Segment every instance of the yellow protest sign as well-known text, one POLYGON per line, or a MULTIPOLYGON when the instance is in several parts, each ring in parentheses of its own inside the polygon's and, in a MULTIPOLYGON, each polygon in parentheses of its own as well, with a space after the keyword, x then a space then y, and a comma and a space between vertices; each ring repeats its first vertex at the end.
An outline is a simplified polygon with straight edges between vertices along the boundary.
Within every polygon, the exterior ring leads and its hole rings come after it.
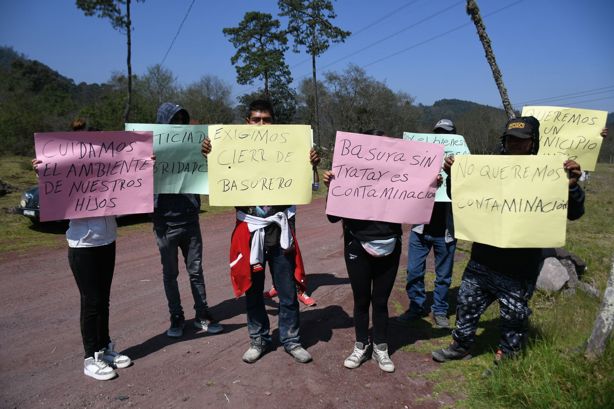
POLYGON ((539 155, 563 154, 579 163, 583 170, 594 171, 602 142, 601 131, 606 125, 607 115, 606 111, 547 106, 524 106, 522 112, 522 116, 533 116, 540 121, 540 140, 539 155))
POLYGON ((308 159, 311 146, 311 128, 307 125, 210 125, 208 132, 212 145, 212 150, 208 158, 210 205, 217 206, 282 205, 287 204, 308 204, 311 200, 312 169, 308 159))
POLYGON ((506 155, 465 155, 456 157, 452 170, 452 203, 456 238, 478 242, 504 248, 535 248, 563 246, 565 242, 568 199, 568 181, 566 172, 563 167, 565 156, 506 155))

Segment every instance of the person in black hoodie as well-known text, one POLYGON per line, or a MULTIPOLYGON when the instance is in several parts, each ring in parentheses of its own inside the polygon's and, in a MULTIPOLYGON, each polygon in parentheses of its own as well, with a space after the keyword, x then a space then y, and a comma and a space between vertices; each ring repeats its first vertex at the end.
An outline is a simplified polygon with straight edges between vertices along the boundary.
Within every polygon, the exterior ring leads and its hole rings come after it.
MULTIPOLYGON (((177 338, 182 337, 185 324, 184 312, 182 308, 177 280, 179 271, 178 264, 178 250, 181 250, 189 276, 195 311, 194 328, 213 334, 223 332, 222 326, 214 320, 209 311, 206 295, 202 264, 202 239, 199 221, 199 215, 201 203, 199 194, 155 194, 154 199, 153 223, 156 239, 160 253, 163 270, 163 282, 169 310, 171 324, 166 333, 168 337, 177 338)), ((190 119, 188 111, 178 105, 167 101, 159 107, 157 114, 157 124, 189 124, 190 119)))
MULTIPOLYGON (((450 346, 432 352, 433 359, 438 362, 469 358, 470 348, 474 342, 480 316, 493 301, 499 300, 501 336, 495 356, 495 363, 504 358, 513 356, 520 351, 526 336, 528 318, 531 313, 528 302, 533 293, 542 262, 542 248, 500 248, 476 242, 472 246, 470 260, 464 272, 457 299, 456 327, 452 333, 453 341, 450 346)), ((501 139, 501 154, 518 155, 537 154, 539 147, 539 121, 533 117, 519 117, 508 121, 505 131, 501 139)), ((566 160, 563 165, 568 174, 569 182, 568 219, 575 220, 584 214, 584 193, 577 183, 581 170, 576 161, 566 160)), ((448 174, 455 158, 451 157, 444 162, 444 168, 448 174)))
MULTIPOLYGON (((388 300, 395 282, 400 260, 402 231, 401 225, 397 223, 351 219, 328 215, 329 222, 342 221, 344 242, 344 256, 353 294, 354 304, 353 314, 356 339, 353 351, 344 361, 344 367, 351 369, 357 368, 369 358, 370 345, 369 338, 369 311, 371 306, 373 311, 372 316, 373 325, 372 338, 373 345, 372 356, 384 372, 393 372, 395 367, 388 353, 387 335, 388 325, 388 300)), ((328 187, 335 174, 329 170, 324 173, 323 182, 328 187)), ((371 130, 363 133, 381 136, 385 135, 383 131, 371 130)))

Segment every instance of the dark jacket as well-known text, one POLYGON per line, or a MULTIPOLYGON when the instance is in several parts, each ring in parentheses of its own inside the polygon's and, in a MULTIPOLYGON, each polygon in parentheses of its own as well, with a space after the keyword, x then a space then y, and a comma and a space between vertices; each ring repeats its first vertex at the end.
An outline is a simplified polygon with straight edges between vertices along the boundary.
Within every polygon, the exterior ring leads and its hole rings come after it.
POLYGON ((400 238, 402 235, 402 229, 401 224, 388 222, 361 220, 346 218, 342 218, 337 216, 327 215, 329 221, 335 223, 342 219, 343 223, 344 235, 347 239, 349 235, 361 241, 366 241, 388 239, 393 237, 400 238))
MULTIPOLYGON (((503 274, 526 280, 535 281, 539 273, 543 258, 542 255, 543 249, 537 248, 500 248, 476 242, 472 244, 471 259, 476 262, 503 274)), ((567 218, 570 220, 575 220, 581 217, 584 213, 584 206, 585 194, 578 184, 574 188, 570 188, 569 192, 567 218)))
MULTIPOLYGON (((198 219, 201 205, 200 195, 194 194, 156 194, 154 197, 154 207, 153 220, 156 225, 165 224, 171 226, 178 226, 193 223, 198 223, 198 219)), ((157 123, 162 124, 169 124, 174 115, 178 112, 185 109, 179 105, 167 102, 159 107, 157 114, 157 123)))

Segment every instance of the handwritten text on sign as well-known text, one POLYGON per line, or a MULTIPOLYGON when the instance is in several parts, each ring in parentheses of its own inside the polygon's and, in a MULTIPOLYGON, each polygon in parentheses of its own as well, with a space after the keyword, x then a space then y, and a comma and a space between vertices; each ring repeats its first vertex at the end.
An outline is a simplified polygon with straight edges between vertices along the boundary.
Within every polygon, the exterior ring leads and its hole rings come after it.
POLYGON ((409 141, 387 137, 337 132, 332 170, 335 176, 329 187, 326 214, 356 219, 384 221, 400 223, 420 224, 429 222, 434 202, 436 188, 436 177, 440 170, 444 151, 441 145, 409 141))
MULTIPOLYGON (((468 155, 470 152, 463 136, 455 134, 430 134, 403 132, 403 139, 422 142, 435 143, 443 145, 445 156, 458 155, 468 155)), ((449 202, 451 201, 447 194, 446 177, 447 176, 443 170, 441 170, 443 181, 442 185, 437 190, 435 201, 440 202, 449 202)))
POLYGON ((504 248, 536 247, 534 248, 563 246, 565 242, 567 208, 568 204, 568 180, 563 165, 565 157, 561 155, 546 156, 524 155, 520 156, 486 155, 457 156, 452 168, 452 204, 455 227, 455 236, 461 239, 478 242, 504 248))
POLYGON ((57 133, 35 133, 35 143, 36 157, 43 163, 38 165, 41 221, 141 213, 150 213, 153 209, 153 193, 152 132, 59 132, 57 133))
POLYGON ((127 131, 153 131, 153 147, 156 157, 154 168, 154 193, 183 193, 208 194, 208 177, 206 160, 201 153, 201 144, 207 136, 208 125, 178 125, 156 124, 128 124, 124 125, 127 131))
POLYGON ((602 142, 601 131, 606 125, 607 111, 590 110, 548 106, 525 106, 522 111, 522 116, 535 116, 540 122, 540 145, 538 155, 562 154, 579 163, 583 170, 594 171, 602 142))
POLYGON ((211 125, 208 132, 212 145, 212 150, 208 158, 209 178, 210 204, 216 206, 280 205, 287 204, 308 204, 311 200, 311 191, 312 173, 309 161, 309 152, 311 148, 311 128, 306 125, 211 125))

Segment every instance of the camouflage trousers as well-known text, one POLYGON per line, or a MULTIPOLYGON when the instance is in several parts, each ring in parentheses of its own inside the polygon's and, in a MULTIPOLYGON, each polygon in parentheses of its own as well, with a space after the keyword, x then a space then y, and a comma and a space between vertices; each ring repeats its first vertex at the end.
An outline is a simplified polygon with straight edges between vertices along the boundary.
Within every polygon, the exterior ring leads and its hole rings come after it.
POLYGON ((519 279, 494 271, 474 261, 470 261, 465 269, 459 291, 457 301, 456 329, 452 333, 454 340, 462 346, 468 348, 474 343, 479 320, 481 315, 496 299, 499 303, 501 337, 499 347, 505 354, 513 355, 521 349, 526 335, 528 319, 531 313, 528 302, 532 295, 535 287, 534 282, 523 279, 519 279))

